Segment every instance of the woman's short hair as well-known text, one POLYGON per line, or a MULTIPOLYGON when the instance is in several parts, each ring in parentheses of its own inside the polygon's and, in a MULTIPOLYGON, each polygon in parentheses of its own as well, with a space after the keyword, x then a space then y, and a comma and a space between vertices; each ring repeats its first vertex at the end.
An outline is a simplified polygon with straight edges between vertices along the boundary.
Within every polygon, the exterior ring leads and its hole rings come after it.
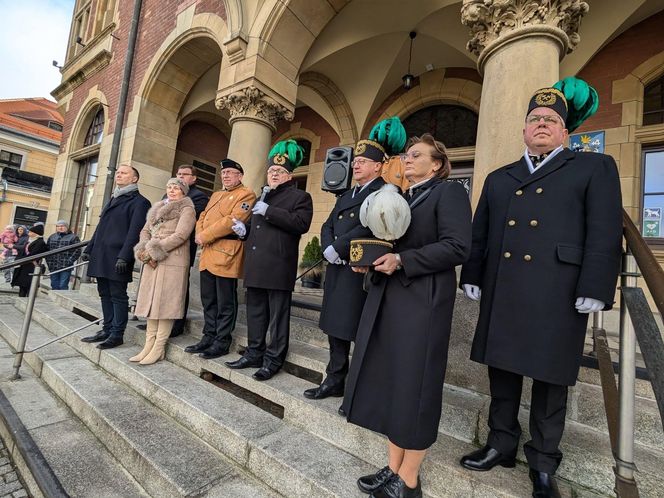
POLYGON ((441 179, 447 178, 451 172, 451 165, 447 154, 445 145, 440 141, 436 140, 431 134, 427 133, 420 136, 414 136, 409 139, 406 146, 406 150, 407 150, 414 145, 420 143, 424 143, 428 145, 432 148, 431 157, 435 160, 441 161, 442 167, 435 172, 435 176, 441 179))

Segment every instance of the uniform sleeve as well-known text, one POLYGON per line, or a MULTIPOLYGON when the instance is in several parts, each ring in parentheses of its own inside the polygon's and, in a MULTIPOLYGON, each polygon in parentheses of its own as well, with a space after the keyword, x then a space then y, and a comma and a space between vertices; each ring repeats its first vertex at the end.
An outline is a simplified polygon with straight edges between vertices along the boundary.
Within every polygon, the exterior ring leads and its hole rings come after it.
POLYGON ((321 227, 321 245, 323 250, 334 242, 334 237, 333 220, 336 215, 336 204, 334 209, 333 208, 328 217, 321 227))
POLYGON ((584 254, 576 290, 576 297, 588 297, 600 300, 606 304, 605 310, 611 309, 614 300, 617 277, 619 272, 622 249, 622 203, 618 171, 614 159, 607 155, 601 155, 602 161, 593 174, 587 187, 585 200, 586 230, 584 246, 584 254))
MULTIPOLYGON (((197 233, 203 244, 208 244, 220 238, 230 235, 234 235, 232 228, 234 218, 246 223, 251 214, 250 210, 243 208, 243 204, 247 205, 251 205, 255 202, 256 196, 251 190, 247 189, 241 194, 237 196, 230 212, 226 214, 220 212, 218 219, 203 230, 199 219, 199 223, 197 233)), ((219 209, 221 202, 211 209, 219 209)), ((209 214, 206 209, 206 216, 209 214)))
POLYGON ((489 208, 488 195, 490 176, 485 181, 472 224, 472 242, 470 256, 467 262, 463 265, 460 277, 460 286, 467 284, 481 286, 484 272, 484 263, 487 246, 489 223, 489 208))
POLYGON ((307 193, 301 192, 293 207, 289 210, 279 207, 273 206, 269 206, 265 214, 265 220, 270 223, 289 233, 297 235, 301 235, 307 232, 310 227, 313 215, 313 206, 311 196, 307 193))
POLYGON ((441 190, 436 208, 436 221, 437 241, 416 249, 410 249, 399 253, 401 258, 406 277, 411 278, 451 269, 465 262, 470 254, 471 242, 471 210, 468 196, 462 185, 456 182, 448 182, 437 188, 441 190))
POLYGON ((339 237, 332 245, 341 259, 345 260, 349 260, 350 256, 350 244, 353 239, 368 238, 374 237, 371 231, 372 230, 359 224, 339 237))

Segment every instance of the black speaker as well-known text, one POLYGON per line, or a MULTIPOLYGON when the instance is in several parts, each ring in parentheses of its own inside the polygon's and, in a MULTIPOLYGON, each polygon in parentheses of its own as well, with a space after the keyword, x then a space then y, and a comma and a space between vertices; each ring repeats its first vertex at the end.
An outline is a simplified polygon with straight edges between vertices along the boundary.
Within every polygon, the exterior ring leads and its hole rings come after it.
POLYGON ((326 153, 321 189, 328 192, 341 193, 349 189, 352 181, 352 174, 353 148, 348 146, 341 146, 328 149, 326 153))

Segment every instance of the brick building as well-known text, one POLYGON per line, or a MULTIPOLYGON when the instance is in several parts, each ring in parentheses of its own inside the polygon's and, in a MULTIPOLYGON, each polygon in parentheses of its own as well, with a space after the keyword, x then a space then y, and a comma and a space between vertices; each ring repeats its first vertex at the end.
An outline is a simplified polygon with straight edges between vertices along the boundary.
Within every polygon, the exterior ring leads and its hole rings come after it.
POLYGON ((319 190, 326 148, 351 143, 363 137, 376 121, 389 115, 400 115, 410 133, 432 130, 449 146, 454 176, 466 183, 475 202, 486 174, 522 154, 521 129, 527 101, 533 90, 570 75, 579 75, 599 90, 601 110, 578 131, 586 142, 595 140, 619 162, 625 206, 664 260, 658 245, 664 238, 658 221, 664 206, 664 58, 664 5, 656 0, 553 1, 533 12, 531 2, 517 0, 505 8, 473 0, 457 1, 371 2, 364 0, 223 0, 142 0, 125 117, 119 131, 115 124, 135 1, 126 0, 77 0, 61 84, 53 91, 65 119, 49 218, 68 218, 85 238, 98 219, 114 135, 121 131, 119 161, 129 161, 141 171, 141 189, 152 201, 158 198, 177 164, 191 161, 202 169, 202 188, 219 188, 216 172, 220 159, 229 156, 245 165, 245 182, 258 190, 263 180, 266 153, 275 140, 297 138, 309 151, 309 164, 296 171, 299 183, 313 195, 316 213, 308 239, 317 233, 334 202, 334 196, 319 190), (415 76, 411 88, 405 89, 401 77, 409 71, 415 76), (410 48, 409 31, 417 32, 410 48))

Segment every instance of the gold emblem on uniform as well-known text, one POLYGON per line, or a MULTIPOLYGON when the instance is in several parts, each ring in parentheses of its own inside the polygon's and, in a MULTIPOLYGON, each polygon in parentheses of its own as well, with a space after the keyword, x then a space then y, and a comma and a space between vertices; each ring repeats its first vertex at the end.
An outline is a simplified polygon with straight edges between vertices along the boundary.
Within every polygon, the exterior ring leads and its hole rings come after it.
POLYGON ((352 244, 350 248, 350 261, 352 262, 356 262, 360 261, 363 255, 363 248, 361 244, 352 244))
POLYGON ((366 144, 361 142, 356 145, 355 152, 356 155, 360 155, 364 153, 366 150, 366 144))
POLYGON ((286 155, 276 154, 273 159, 273 163, 277 165, 283 165, 286 163, 287 159, 286 155))
POLYGON ((541 106, 549 106, 553 105, 556 101, 557 100, 556 96, 552 93, 543 93, 536 96, 536 103, 541 106))

